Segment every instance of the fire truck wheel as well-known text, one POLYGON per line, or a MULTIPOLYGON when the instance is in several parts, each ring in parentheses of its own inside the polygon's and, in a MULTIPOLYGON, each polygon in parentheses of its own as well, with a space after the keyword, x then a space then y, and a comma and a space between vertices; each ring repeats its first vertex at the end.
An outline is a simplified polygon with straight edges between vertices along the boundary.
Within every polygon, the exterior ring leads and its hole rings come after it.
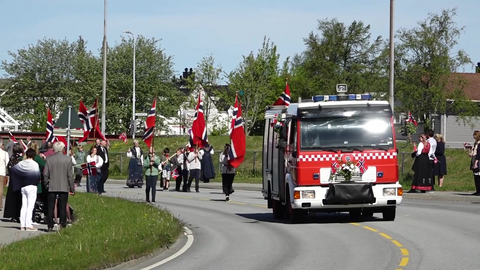
POLYGON ((301 210, 294 209, 292 208, 290 200, 289 195, 287 195, 287 199, 286 204, 287 212, 286 210, 287 219, 291 222, 289 223, 295 224, 301 222, 303 213, 302 214, 301 210))
POLYGON ((285 209, 281 202, 277 200, 271 199, 270 200, 272 205, 273 215, 274 219, 283 219, 285 216, 285 209))
POLYGON ((393 208, 392 206, 392 208, 384 210, 383 213, 383 220, 388 221, 393 221, 395 220, 396 212, 396 208, 393 208))

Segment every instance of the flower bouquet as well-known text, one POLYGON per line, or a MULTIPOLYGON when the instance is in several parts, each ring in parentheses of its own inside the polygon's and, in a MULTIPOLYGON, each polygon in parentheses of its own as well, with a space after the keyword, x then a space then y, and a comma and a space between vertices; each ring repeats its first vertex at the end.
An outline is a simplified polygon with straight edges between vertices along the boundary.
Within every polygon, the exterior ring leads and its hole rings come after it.
POLYGON ((360 174, 360 170, 356 164, 350 161, 345 161, 340 158, 337 161, 332 164, 332 174, 331 172, 330 180, 334 180, 338 178, 340 176, 344 178, 344 181, 351 181, 353 176, 355 175, 359 175, 360 174))
POLYGON ((275 119, 272 121, 271 126, 272 127, 273 127, 275 132, 278 133, 279 133, 284 126, 284 122, 282 121, 280 116, 276 115, 275 114, 275 119))

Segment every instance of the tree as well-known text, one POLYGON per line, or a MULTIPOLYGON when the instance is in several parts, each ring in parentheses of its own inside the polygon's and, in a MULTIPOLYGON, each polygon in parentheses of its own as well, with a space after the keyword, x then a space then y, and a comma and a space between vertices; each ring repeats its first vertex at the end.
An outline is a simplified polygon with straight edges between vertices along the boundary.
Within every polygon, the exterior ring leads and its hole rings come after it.
POLYGON ((472 62, 463 50, 456 50, 457 41, 464 29, 457 26, 453 19, 456 14, 456 9, 442 10, 441 14, 429 14, 428 18, 420 22, 413 29, 400 29, 397 34, 401 42, 397 49, 396 60, 397 64, 396 71, 396 97, 401 103, 399 109, 403 111, 410 111, 426 124, 425 129, 431 129, 429 118, 431 114, 445 112, 447 104, 447 99, 455 99, 452 109, 462 117, 476 114, 477 106, 468 101, 463 91, 464 84, 455 73, 458 68, 472 62))
POLYGON ((370 25, 366 25, 362 22, 353 21, 348 27, 335 19, 329 20, 319 20, 317 29, 320 33, 316 35, 313 31, 304 40, 306 47, 305 51, 299 55, 295 55, 291 64, 292 81, 291 85, 299 96, 310 96, 320 94, 335 94, 336 84, 344 83, 348 85, 349 92, 353 93, 376 92, 387 92, 387 82, 386 70, 379 62, 383 40, 380 35, 371 41, 370 25))
POLYGON ((7 87, 7 93, 1 98, 2 106, 15 118, 22 123, 22 128, 34 131, 44 131, 46 124, 46 107, 50 108, 53 114, 57 114, 65 108, 69 102, 72 102, 77 99, 78 95, 73 89, 75 84, 79 82, 75 74, 75 69, 74 64, 77 60, 78 53, 83 50, 83 60, 89 62, 94 62, 93 58, 84 49, 84 43, 82 39, 72 43, 66 40, 43 39, 38 41, 36 45, 30 45, 26 48, 21 49, 16 53, 12 52, 8 52, 12 58, 12 62, 4 61, 1 62, 1 66, 6 72, 10 83, 7 87))
POLYGON ((256 122, 263 119, 264 108, 268 105, 271 105, 282 91, 278 90, 279 64, 279 60, 280 56, 277 52, 277 46, 267 38, 265 36, 262 46, 256 55, 252 52, 248 56, 243 56, 243 60, 235 70, 228 74, 229 86, 228 90, 218 94, 232 105, 235 98, 235 92, 240 92, 240 98, 242 106, 242 116, 245 121, 245 129, 246 135, 249 135, 256 122))
MULTIPOLYGON (((178 91, 170 80, 173 76, 173 58, 165 54, 164 50, 159 46, 159 40, 153 39, 148 39, 140 35, 136 40, 136 88, 135 95, 136 101, 135 112, 148 112, 155 97, 159 97, 157 104, 157 114, 161 114, 165 116, 172 116, 178 107, 177 101, 178 91)), ((108 55, 107 84, 107 102, 106 121, 107 133, 117 133, 124 132, 132 127, 133 85, 133 40, 122 39, 121 42, 109 50, 108 55)), ((137 131, 142 134, 143 127, 141 118, 136 117, 137 131)), ((157 121, 159 128, 164 123, 157 121)))

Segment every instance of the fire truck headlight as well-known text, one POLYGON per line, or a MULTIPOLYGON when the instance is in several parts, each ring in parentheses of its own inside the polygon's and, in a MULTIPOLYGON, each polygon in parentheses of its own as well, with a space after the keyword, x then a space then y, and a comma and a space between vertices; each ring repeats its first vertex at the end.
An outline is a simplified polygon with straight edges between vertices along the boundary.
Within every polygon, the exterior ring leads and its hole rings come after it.
POLYGON ((300 193, 302 194, 302 199, 314 199, 315 197, 315 191, 313 190, 304 190, 300 193))
POLYGON ((384 188, 383 191, 383 195, 384 197, 391 196, 397 196, 397 192, 396 188, 384 188))

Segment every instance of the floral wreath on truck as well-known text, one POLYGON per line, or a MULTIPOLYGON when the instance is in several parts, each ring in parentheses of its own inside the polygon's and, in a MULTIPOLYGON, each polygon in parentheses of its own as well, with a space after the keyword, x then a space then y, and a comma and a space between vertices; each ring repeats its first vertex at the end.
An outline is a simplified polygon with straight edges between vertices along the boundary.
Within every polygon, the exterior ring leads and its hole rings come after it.
POLYGON ((277 134, 281 131, 284 126, 284 121, 282 120, 280 115, 276 114, 275 117, 275 118, 270 125, 274 128, 274 130, 277 134))
POLYGON ((340 176, 344 178, 344 181, 352 181, 352 177, 355 175, 363 175, 368 168, 363 157, 360 158, 356 163, 352 161, 351 157, 348 156, 344 158, 341 156, 331 164, 331 171, 330 180, 333 181, 340 176))

